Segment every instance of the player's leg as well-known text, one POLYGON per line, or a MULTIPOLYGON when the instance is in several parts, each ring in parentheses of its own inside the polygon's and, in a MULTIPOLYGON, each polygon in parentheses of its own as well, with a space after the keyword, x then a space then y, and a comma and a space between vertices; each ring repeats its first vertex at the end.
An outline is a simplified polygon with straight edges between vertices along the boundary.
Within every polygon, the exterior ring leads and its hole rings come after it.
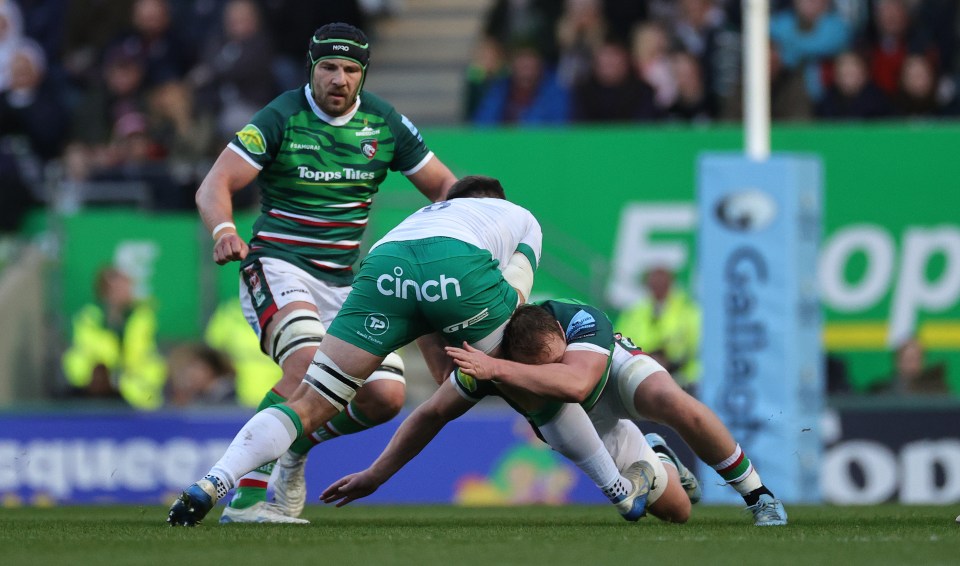
POLYGON ((253 416, 240 430, 221 458, 201 480, 188 487, 172 505, 167 521, 173 525, 193 526, 200 522, 216 502, 228 492, 242 475, 281 456, 304 431, 318 427, 344 409, 353 398, 365 378, 379 366, 385 356, 377 356, 330 336, 321 345, 303 381, 287 402, 267 408, 253 416), (341 360, 347 369, 342 369, 334 359, 341 360))
MULTIPOLYGON (((240 300, 245 317, 257 334, 262 348, 282 369, 281 379, 265 395, 258 407, 258 412, 284 401, 298 388, 325 333, 321 310, 317 295, 311 288, 312 278, 304 271, 286 262, 273 258, 264 258, 242 267, 240 279, 240 300)), ((271 461, 248 473, 238 481, 236 492, 220 518, 220 522, 307 522, 302 520, 292 521, 279 507, 266 503, 267 485, 276 462, 271 461)))
POLYGON ((318 429, 296 440, 277 462, 277 474, 274 486, 274 498, 276 505, 286 516, 297 517, 302 512, 306 498, 305 467, 308 453, 314 446, 331 439, 364 431, 393 419, 402 409, 405 399, 405 385, 402 359, 395 353, 391 353, 377 370, 369 377, 345 410, 324 424, 318 429))
POLYGON ((681 484, 677 468, 667 456, 655 452, 635 423, 625 419, 617 419, 614 415, 599 415, 597 406, 589 414, 607 450, 611 455, 621 471, 626 470, 631 463, 640 460, 651 463, 655 473, 653 482, 647 501, 647 509, 653 515, 665 521, 681 523, 688 521, 691 511, 691 502, 681 484))
MULTIPOLYGON (((266 321, 266 329, 260 334, 265 351, 283 368, 282 378, 264 397, 259 410, 285 401, 300 384, 326 331, 348 295, 350 288, 315 279, 299 268, 271 257, 245 268, 241 283, 241 298, 247 318, 256 330, 266 321), (303 300, 289 302, 291 297, 303 300)), ((306 440, 296 446, 296 453, 284 453, 274 486, 275 503, 266 503, 266 488, 276 463, 270 462, 240 479, 235 495, 221 517, 221 522, 307 522, 302 520, 291 521, 302 513, 306 497, 306 483, 303 475, 307 453, 312 446, 333 436, 325 431, 339 431, 338 435, 349 434, 367 429, 392 419, 402 407, 405 394, 402 359, 393 354, 371 376, 371 381, 384 381, 364 389, 345 410, 312 434, 313 442, 306 440)))
POLYGON ((620 514, 628 521, 635 521, 645 515, 649 491, 653 484, 655 472, 649 462, 630 462, 621 470, 605 446, 591 420, 580 405, 571 403, 562 403, 541 398, 519 389, 502 384, 497 384, 503 395, 514 407, 518 407, 532 422, 544 441, 583 471, 615 506, 620 514))
POLYGON ((621 398, 632 417, 649 419, 673 428, 690 447, 699 458, 716 470, 724 480, 740 493, 749 509, 753 512, 757 526, 783 525, 788 520, 782 504, 762 482, 758 473, 728 430, 713 411, 681 389, 666 370, 650 357, 643 355, 630 363, 625 378, 618 381, 618 387, 621 398))

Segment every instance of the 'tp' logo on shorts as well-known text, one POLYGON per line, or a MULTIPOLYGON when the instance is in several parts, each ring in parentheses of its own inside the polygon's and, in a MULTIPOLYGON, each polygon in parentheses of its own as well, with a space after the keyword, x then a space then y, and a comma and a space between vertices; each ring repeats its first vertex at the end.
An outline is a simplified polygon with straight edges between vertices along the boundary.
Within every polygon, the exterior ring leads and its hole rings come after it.
POLYGON ((389 328, 389 320, 385 315, 378 313, 372 313, 367 316, 364 322, 364 328, 370 335, 377 336, 384 334, 389 328))

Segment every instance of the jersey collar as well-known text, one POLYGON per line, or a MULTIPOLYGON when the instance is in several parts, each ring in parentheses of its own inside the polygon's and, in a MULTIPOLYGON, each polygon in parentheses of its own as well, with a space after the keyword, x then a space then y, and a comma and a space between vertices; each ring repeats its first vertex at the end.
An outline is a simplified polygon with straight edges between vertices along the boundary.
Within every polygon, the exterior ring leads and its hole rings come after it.
POLYGON ((345 114, 341 116, 334 117, 327 114, 317 105, 315 100, 312 95, 312 89, 308 83, 304 88, 304 93, 310 107, 317 116, 322 120, 333 126, 342 126, 348 123, 354 116, 358 110, 360 105, 360 96, 358 95, 357 100, 352 108, 345 114))

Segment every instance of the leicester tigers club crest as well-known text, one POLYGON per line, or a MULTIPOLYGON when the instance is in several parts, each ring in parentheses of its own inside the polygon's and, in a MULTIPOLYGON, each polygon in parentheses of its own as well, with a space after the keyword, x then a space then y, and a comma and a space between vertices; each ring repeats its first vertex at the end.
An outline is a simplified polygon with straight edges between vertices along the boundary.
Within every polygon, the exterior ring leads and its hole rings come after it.
POLYGON ((256 306, 259 307, 265 301, 266 297, 263 291, 261 280, 257 272, 253 266, 249 266, 244 270, 247 277, 248 287, 256 306))
POLYGON ((367 138, 360 141, 360 148, 363 155, 369 159, 372 159, 375 155, 378 149, 378 143, 377 139, 373 138, 367 138))

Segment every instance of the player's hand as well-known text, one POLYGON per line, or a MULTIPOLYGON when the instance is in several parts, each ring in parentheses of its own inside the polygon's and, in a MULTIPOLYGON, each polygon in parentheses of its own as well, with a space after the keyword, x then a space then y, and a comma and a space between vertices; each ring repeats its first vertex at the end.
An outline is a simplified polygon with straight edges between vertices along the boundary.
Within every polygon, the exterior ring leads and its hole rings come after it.
POLYGON ((216 263, 222 265, 232 261, 238 261, 242 260, 247 256, 249 249, 247 244, 237 233, 228 232, 219 237, 214 245, 213 258, 216 263))
POLYGON ((496 377, 495 367, 497 360, 464 342, 462 348, 447 346, 445 348, 447 355, 451 357, 462 372, 475 378, 481 380, 490 380, 496 377))
POLYGON ((367 471, 351 474, 338 480, 325 489, 320 498, 325 504, 336 503, 336 507, 341 507, 353 501, 367 496, 375 492, 381 484, 371 473, 367 471))

